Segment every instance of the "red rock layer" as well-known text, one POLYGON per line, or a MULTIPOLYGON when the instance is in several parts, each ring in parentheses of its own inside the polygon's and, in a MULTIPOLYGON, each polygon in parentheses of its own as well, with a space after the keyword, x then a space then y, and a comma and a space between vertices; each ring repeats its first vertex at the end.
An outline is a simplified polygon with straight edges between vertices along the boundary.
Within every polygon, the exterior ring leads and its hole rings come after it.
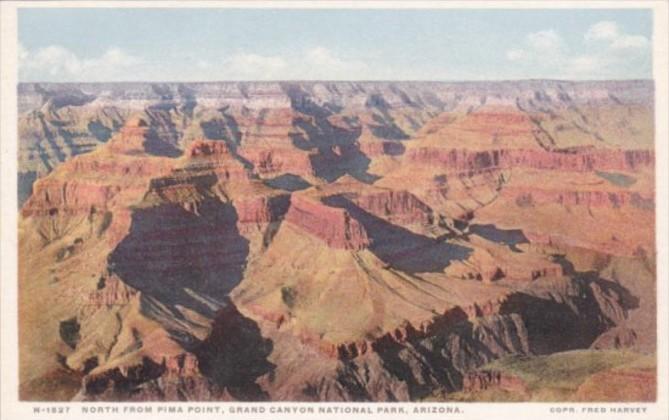
POLYGON ((78 156, 62 164, 57 170, 58 176, 52 176, 41 179, 34 184, 34 192, 21 209, 23 217, 38 216, 53 216, 57 214, 66 214, 71 215, 93 213, 111 206, 116 196, 135 197, 141 196, 151 178, 164 175, 171 169, 172 163, 170 159, 144 156, 131 157, 127 156, 115 157, 114 154, 135 154, 144 150, 143 145, 148 128, 145 122, 138 118, 132 118, 121 130, 101 151, 78 156))
MULTIPOLYGON (((245 183, 249 183, 249 174, 243 163, 235 156, 231 152, 228 145, 224 141, 199 139, 193 141, 188 147, 185 152, 185 156, 189 158, 187 166, 174 173, 170 178, 176 179, 183 174, 187 177, 196 174, 198 170, 211 172, 217 176, 219 181, 232 181, 245 183)), ((184 184, 184 181, 174 181, 173 184, 184 184)), ((167 180, 164 182, 168 183, 171 181, 167 180)))
POLYGON ((506 169, 517 167, 547 170, 559 170, 583 172, 598 170, 633 171, 640 167, 650 166, 654 165, 654 152, 647 150, 610 150, 583 148, 577 151, 563 152, 552 152, 540 150, 494 150, 475 152, 466 150, 420 147, 409 150, 406 155, 409 161, 430 165, 444 166, 448 171, 457 172, 480 171, 490 169, 506 169))
POLYGON ((265 195, 269 192, 260 188, 260 181, 251 179, 250 173, 238 159, 233 155, 225 142, 199 139, 192 142, 184 154, 190 159, 184 167, 176 170, 168 177, 153 180, 150 188, 160 196, 176 203, 181 202, 186 210, 198 214, 200 205, 196 202, 185 201, 184 197, 195 197, 199 195, 198 190, 209 189, 216 183, 221 182, 225 185, 229 185, 235 190, 240 191, 233 199, 233 204, 237 213, 237 220, 239 224, 262 224, 276 221, 286 212, 288 201, 288 195, 265 195))
POLYGON ((21 211, 22 217, 39 216, 54 216, 60 214, 71 214, 87 213, 94 209, 105 209, 108 203, 121 188, 117 186, 101 184, 97 182, 88 182, 80 180, 64 181, 50 178, 46 178, 35 183, 35 192, 24 205, 21 211))
POLYGON ((231 157, 228 145, 223 141, 216 141, 200 139, 192 141, 187 149, 185 155, 190 158, 207 157, 225 157, 223 158, 231 157))
POLYGON ((298 175, 313 175, 314 171, 311 160, 310 154, 292 146, 290 147, 279 147, 275 148, 263 147, 245 147, 240 150, 240 155, 254 165, 254 169, 261 175, 270 175, 286 173, 292 173, 298 175))
POLYGON ((618 191, 607 192, 605 191, 567 191, 534 189, 528 190, 523 188, 507 187, 502 190, 502 195, 516 201, 521 206, 526 205, 559 204, 563 205, 612 208, 616 208, 629 205, 634 205, 639 206, 643 205, 654 206, 654 196, 646 196, 636 192, 618 191))
POLYGON ((353 201, 360 207, 370 213, 383 218, 389 219, 398 224, 410 224, 414 223, 431 224, 434 218, 432 209, 408 191, 396 191, 388 190, 382 192, 357 196, 353 201))
POLYGON ((127 160, 123 159, 118 160, 101 158, 96 155, 82 155, 62 164, 59 172, 65 174, 77 174, 76 178, 65 175, 61 177, 49 177, 41 179, 34 184, 34 192, 24 205, 21 213, 25 217, 36 215, 53 215, 54 211, 67 214, 88 213, 92 207, 98 210, 107 208, 110 202, 121 190, 124 195, 130 195, 134 192, 139 194, 147 187, 139 181, 155 176, 160 176, 170 170, 171 164, 168 159, 154 158, 139 158, 127 160))
POLYGON ((360 223, 356 220, 344 209, 330 207, 320 202, 294 195, 291 198, 290 207, 286 215, 285 220, 325 242, 330 247, 334 248, 355 250, 367 247, 371 243, 366 232, 360 223))
POLYGON ((297 115, 289 106, 285 108, 264 108, 257 112, 246 113, 242 112, 235 115, 235 121, 239 128, 243 144, 270 141, 279 143, 284 142, 288 143, 291 141, 290 136, 294 131, 293 122, 297 115))
POLYGON ((261 224, 276 221, 285 213, 288 202, 288 196, 284 195, 271 197, 265 196, 260 196, 238 199, 233 202, 238 215, 238 223, 246 224, 247 223, 261 224))
POLYGON ((120 133, 110 140, 109 145, 110 150, 115 153, 130 154, 141 153, 145 151, 144 145, 149 129, 148 124, 141 118, 135 117, 127 121, 124 127, 121 128, 120 133))

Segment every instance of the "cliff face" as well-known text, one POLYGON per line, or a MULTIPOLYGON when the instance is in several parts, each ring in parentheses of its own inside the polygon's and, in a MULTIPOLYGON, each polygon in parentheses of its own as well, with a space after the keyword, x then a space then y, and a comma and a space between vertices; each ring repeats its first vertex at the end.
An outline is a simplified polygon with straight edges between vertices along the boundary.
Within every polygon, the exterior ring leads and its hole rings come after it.
MULTIPOLYGON (((332 146, 353 146, 351 157, 397 156, 405 152, 402 142, 413 135, 451 139, 461 148, 464 141, 473 144, 483 139, 494 140, 497 145, 524 146, 539 143, 549 147, 588 145, 629 148, 634 145, 652 149, 652 82, 567 82, 529 81, 501 83, 223 83, 173 84, 166 83, 90 84, 20 84, 19 89, 19 141, 20 193, 22 201, 30 194, 32 182, 74 156, 88 152, 109 141, 116 131, 139 112, 161 141, 165 153, 176 154, 194 139, 203 137, 230 142, 261 172, 268 174, 291 172, 299 175, 314 173, 312 159, 333 158, 332 146), (621 123, 613 125, 599 109, 604 109, 621 123), (463 122, 452 117, 467 112, 463 122)), ((430 152, 415 151, 417 159, 441 160, 430 152)))
POLYGON ((409 160, 420 164, 444 167, 449 171, 466 173, 497 169, 525 168, 530 169, 586 172, 599 171, 634 171, 641 168, 654 165, 654 156, 651 150, 597 150, 587 149, 570 152, 554 152, 534 150, 494 150, 479 152, 472 152, 464 150, 448 150, 424 148, 419 147, 410 150, 407 154, 409 160))
MULTIPOLYGON (((461 391, 473 395, 494 389, 529 397, 520 379, 480 367, 507 356, 536 357, 580 349, 622 348, 653 353, 655 346, 654 174, 652 84, 645 82, 568 82, 530 81, 489 83, 262 83, 21 85, 19 275, 21 397, 30 401, 46 396, 84 400, 248 400, 381 401, 414 400, 461 391), (43 388, 44 379, 57 377, 76 385, 58 393, 43 388)), ((578 395, 586 400, 598 387, 589 382, 578 395)))
POLYGON ((352 218, 346 210, 329 207, 321 203, 312 202, 297 196, 293 196, 290 207, 286 215, 286 221, 321 239, 330 247, 345 249, 361 249, 370 244, 364 229, 358 221, 352 218))
POLYGON ((434 221, 434 215, 432 209, 415 196, 407 191, 384 191, 382 192, 362 195, 352 200, 360 207, 370 213, 382 218, 387 218, 399 225, 407 225, 416 223, 421 224, 432 224, 434 221))

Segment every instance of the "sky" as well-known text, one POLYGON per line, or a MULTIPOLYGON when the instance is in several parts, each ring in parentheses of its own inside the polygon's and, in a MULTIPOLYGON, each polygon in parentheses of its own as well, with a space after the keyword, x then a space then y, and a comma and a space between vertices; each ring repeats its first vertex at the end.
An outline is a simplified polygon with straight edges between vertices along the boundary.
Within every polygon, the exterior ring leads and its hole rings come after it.
POLYGON ((640 9, 572 9, 508 10, 438 9, 426 10, 228 9, 121 9, 96 8, 56 9, 25 8, 19 10, 19 80, 26 82, 170 81, 275 80, 463 80, 556 79, 580 80, 597 79, 652 79, 652 11, 640 9))

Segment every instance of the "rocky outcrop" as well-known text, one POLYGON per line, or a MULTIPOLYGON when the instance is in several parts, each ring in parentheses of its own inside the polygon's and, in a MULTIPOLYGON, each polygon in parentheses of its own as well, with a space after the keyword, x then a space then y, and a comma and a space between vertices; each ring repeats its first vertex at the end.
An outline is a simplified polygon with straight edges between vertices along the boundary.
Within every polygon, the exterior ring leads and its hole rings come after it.
POLYGON ((465 280, 477 280, 488 284, 499 281, 530 282, 543 277, 558 277, 564 274, 562 267, 558 264, 546 259, 532 257, 513 252, 515 245, 511 245, 512 252, 494 256, 489 253, 481 251, 475 251, 469 259, 463 262, 456 262, 449 270, 449 274, 465 280))
POLYGON ((223 141, 214 141, 202 139, 192 141, 185 154, 189 158, 221 158, 223 159, 231 157, 230 149, 227 143, 223 141))
POLYGON ((98 279, 96 290, 89 293, 88 299, 88 303, 97 307, 113 305, 122 306, 127 304, 137 295, 137 291, 130 287, 115 275, 107 272, 101 275, 98 279))
POLYGON ((23 217, 38 216, 54 216, 60 213, 69 214, 87 213, 93 209, 105 209, 118 191, 117 186, 107 185, 96 182, 90 182, 51 180, 45 180, 35 185, 35 192, 22 209, 23 217))
POLYGON ((275 222, 281 219, 285 214, 290 203, 288 195, 277 195, 273 196, 259 196, 255 197, 238 199, 233 202, 238 215, 238 223, 243 224, 259 224, 275 222))
POLYGON ((352 201, 361 208, 370 213, 400 225, 412 224, 416 223, 428 225, 434 223, 435 217, 434 213, 432 209, 408 191, 396 191, 389 190, 376 193, 365 194, 361 194, 356 197, 352 198, 352 201))
POLYGON ((55 176, 38 180, 33 187, 34 192, 22 208, 23 217, 36 216, 53 216, 60 213, 69 215, 86 214, 102 211, 112 206, 117 196, 126 197, 135 197, 142 194, 148 184, 151 177, 159 177, 169 171, 173 165, 170 159, 145 155, 148 127, 142 118, 134 118, 103 148, 95 153, 75 157, 62 165, 55 176))
POLYGON ((201 374, 197 357, 191 353, 183 353, 178 355, 169 357, 163 360, 165 367, 167 376, 195 377, 201 374))
POLYGON ((478 371, 467 373, 463 378, 463 384, 462 391, 467 393, 484 391, 489 389, 494 388, 520 395, 525 397, 529 396, 526 384, 523 380, 516 376, 497 371, 485 370, 476 370, 478 371))
POLYGON ((127 398, 136 387, 140 384, 160 377, 165 371, 165 366, 157 363, 150 359, 145 357, 141 362, 130 366, 124 366, 97 373, 92 373, 84 377, 82 384, 82 394, 88 399, 100 399, 104 400, 114 396, 118 397, 127 398))
MULTIPOLYGON (((520 318, 515 315, 499 316, 478 317, 474 322, 465 321, 436 331, 428 337, 420 339, 411 339, 401 346, 390 341, 383 342, 376 346, 374 354, 369 354, 348 364, 351 373, 357 369, 364 369, 378 356, 391 376, 399 379, 406 384, 408 397, 412 400, 430 395, 437 389, 443 389, 451 392, 462 388, 464 374, 491 360, 506 355, 528 355, 527 333, 520 318), (429 367, 424 364, 424 360, 430 360, 429 367)), ((350 389, 348 399, 372 400, 394 390, 392 382, 388 380, 380 384, 361 378, 355 382, 359 387, 350 389)))
POLYGON ((264 175, 275 175, 285 173, 290 173, 298 175, 314 175, 311 154, 292 148, 288 148, 244 147, 240 152, 241 156, 253 164, 253 166, 258 173, 264 175))
POLYGON ((125 125, 121 129, 118 135, 116 136, 109 142, 111 151, 115 153, 128 154, 137 154, 145 152, 145 143, 150 130, 147 122, 143 119, 139 117, 133 117, 127 121, 125 125))
POLYGON ((323 241, 330 247, 342 249, 355 250, 367 247, 370 242, 366 232, 360 223, 352 217, 345 209, 330 207, 318 201, 293 194, 285 220, 323 241))
POLYGON ((590 347, 594 349, 619 349, 632 348, 638 341, 639 337, 634 329, 628 327, 623 324, 612 328, 601 335, 594 341, 590 347))

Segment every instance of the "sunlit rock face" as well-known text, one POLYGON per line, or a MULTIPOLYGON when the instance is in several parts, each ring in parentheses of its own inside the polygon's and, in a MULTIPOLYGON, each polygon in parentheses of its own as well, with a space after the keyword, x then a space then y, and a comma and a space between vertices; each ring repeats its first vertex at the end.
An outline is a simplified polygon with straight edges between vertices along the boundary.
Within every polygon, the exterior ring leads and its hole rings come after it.
MULTIPOLYGON (((19 297, 21 398, 29 400, 175 400, 404 401, 428 398, 475 398, 500 392, 529 400, 533 387, 497 365, 514 356, 532 358, 611 357, 618 348, 653 355, 655 350, 655 169, 652 86, 651 81, 607 82, 528 81, 524 82, 431 83, 389 82, 23 84, 19 85, 19 297)), ((565 399, 586 400, 607 394, 602 381, 638 378, 641 399, 654 394, 654 377, 638 366, 630 371, 601 371, 590 376, 565 399)))

